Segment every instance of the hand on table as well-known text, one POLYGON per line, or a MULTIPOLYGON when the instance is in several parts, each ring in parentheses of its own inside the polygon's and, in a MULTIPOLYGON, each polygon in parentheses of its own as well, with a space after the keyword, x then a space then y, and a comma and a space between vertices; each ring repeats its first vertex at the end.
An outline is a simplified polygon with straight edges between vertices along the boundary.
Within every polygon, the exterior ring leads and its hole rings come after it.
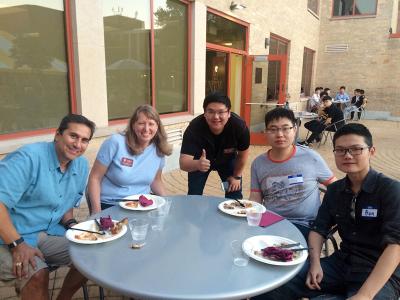
POLYGON ((202 172, 207 172, 210 168, 210 159, 209 161, 206 157, 206 153, 205 149, 202 150, 202 154, 201 156, 198 160, 198 170, 202 172))
POLYGON ((29 264, 35 269, 36 265, 35 256, 37 256, 43 260, 44 258, 42 253, 38 248, 34 248, 23 242, 11 250, 13 259, 13 272, 15 276, 19 279, 23 277, 27 277, 29 264))

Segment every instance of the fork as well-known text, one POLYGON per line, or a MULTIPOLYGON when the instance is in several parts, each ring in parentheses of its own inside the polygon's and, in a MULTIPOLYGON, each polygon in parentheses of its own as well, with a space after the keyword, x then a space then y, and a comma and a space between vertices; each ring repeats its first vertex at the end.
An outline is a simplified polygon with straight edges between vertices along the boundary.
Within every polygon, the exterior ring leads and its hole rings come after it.
POLYGON ((69 228, 69 229, 79 231, 91 233, 100 235, 104 235, 107 234, 103 231, 94 231, 88 230, 77 228, 71 228, 73 227, 69 228))
POLYGON ((246 206, 237 199, 232 199, 239 203, 240 206, 244 208, 246 208, 246 206))

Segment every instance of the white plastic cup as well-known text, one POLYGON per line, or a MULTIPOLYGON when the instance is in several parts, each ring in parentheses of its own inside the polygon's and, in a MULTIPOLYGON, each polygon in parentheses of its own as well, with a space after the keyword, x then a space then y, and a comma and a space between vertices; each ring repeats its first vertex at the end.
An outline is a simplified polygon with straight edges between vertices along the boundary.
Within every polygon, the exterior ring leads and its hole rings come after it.
POLYGON ((260 222, 262 215, 262 208, 257 206, 258 207, 253 207, 246 209, 246 213, 247 221, 249 226, 258 226, 260 222))
POLYGON ((172 202, 171 199, 169 199, 165 198, 165 200, 164 204, 163 204, 158 207, 158 211, 159 209, 163 214, 168 215, 169 213, 172 202))
POLYGON ((231 249, 233 260, 233 262, 236 266, 243 267, 248 265, 249 257, 243 250, 242 247, 242 242, 241 242, 238 240, 233 240, 231 243, 231 249))
POLYGON ((157 231, 162 231, 164 228, 165 221, 167 217, 167 215, 164 211, 160 210, 157 209, 150 212, 149 215, 151 222, 151 226, 152 230, 157 231))

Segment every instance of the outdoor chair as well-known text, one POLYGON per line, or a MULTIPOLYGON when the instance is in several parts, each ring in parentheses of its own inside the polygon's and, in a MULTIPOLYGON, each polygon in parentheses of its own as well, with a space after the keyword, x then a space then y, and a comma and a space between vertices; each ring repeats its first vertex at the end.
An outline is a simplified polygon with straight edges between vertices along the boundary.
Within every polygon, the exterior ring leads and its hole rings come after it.
POLYGON ((324 130, 322 131, 321 136, 320 142, 318 146, 322 145, 320 144, 325 144, 329 136, 331 140, 333 139, 333 135, 336 131, 347 123, 347 122, 345 118, 343 119, 338 121, 330 124, 326 126, 324 130))

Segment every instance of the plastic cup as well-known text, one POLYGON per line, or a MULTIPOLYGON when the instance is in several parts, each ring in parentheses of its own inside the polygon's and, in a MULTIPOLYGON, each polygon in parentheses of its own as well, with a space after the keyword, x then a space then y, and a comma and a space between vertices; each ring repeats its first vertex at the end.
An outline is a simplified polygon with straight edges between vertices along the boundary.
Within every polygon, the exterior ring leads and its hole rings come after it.
POLYGON ((158 211, 159 209, 163 214, 168 215, 169 213, 172 202, 171 199, 169 199, 165 198, 165 203, 158 207, 158 211))
POLYGON ((233 262, 236 266, 243 267, 248 265, 249 257, 243 250, 242 247, 242 242, 241 242, 238 240, 233 240, 231 243, 231 249, 233 260, 233 262))
POLYGON ((167 214, 162 210, 157 209, 150 212, 149 215, 151 222, 151 226, 152 230, 157 231, 162 231, 164 228, 165 221, 167 217, 167 214))
POLYGON ((260 222, 262 215, 262 208, 260 207, 253 207, 246 209, 246 213, 247 221, 249 226, 258 226, 260 222))
POLYGON ((148 220, 144 219, 132 219, 131 221, 130 219, 128 225, 130 230, 133 242, 132 247, 133 248, 139 248, 146 244, 145 243, 145 242, 148 230, 149 224, 148 220))

